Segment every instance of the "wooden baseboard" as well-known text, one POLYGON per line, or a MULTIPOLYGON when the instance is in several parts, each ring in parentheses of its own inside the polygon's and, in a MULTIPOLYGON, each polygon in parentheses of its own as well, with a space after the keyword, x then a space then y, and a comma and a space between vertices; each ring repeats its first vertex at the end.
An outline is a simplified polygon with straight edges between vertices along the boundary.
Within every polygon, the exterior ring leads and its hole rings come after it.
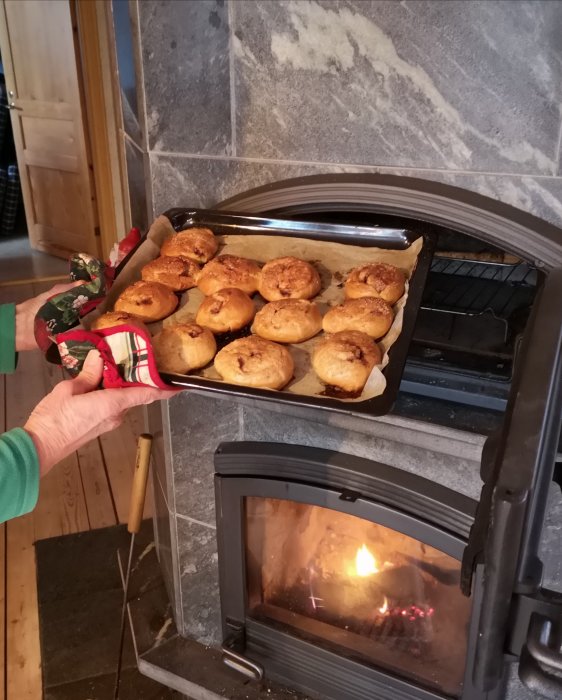
POLYGON ((15 286, 32 283, 65 281, 69 282, 70 280, 68 275, 53 275, 49 276, 43 276, 37 277, 16 279, 3 281, 0 281, 0 287, 8 287, 15 286))

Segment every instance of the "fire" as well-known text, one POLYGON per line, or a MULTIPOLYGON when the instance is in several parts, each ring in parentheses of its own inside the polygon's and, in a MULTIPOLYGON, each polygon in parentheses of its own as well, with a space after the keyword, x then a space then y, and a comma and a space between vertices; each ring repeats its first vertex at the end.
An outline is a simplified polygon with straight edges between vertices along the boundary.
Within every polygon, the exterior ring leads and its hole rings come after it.
POLYGON ((355 561, 356 574, 361 577, 366 577, 379 572, 375 558, 364 544, 358 549, 355 561))
POLYGON ((385 595, 383 604, 378 610, 378 611, 381 615, 385 615, 388 611, 389 607, 388 600, 385 595))

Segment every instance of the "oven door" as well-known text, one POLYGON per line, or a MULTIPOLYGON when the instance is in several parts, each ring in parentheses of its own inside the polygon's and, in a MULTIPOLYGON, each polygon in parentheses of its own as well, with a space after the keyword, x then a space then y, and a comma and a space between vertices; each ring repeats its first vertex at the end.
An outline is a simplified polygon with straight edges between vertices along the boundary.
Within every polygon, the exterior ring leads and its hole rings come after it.
POLYGON ((472 680, 477 688, 486 691, 496 688, 502 680, 504 654, 520 655, 519 677, 536 695, 554 699, 562 697, 562 653, 562 595, 541 589, 542 565, 538 553, 549 487, 552 481, 562 420, 562 268, 551 271, 536 299, 515 374, 501 434, 490 438, 484 448, 482 464, 483 490, 463 560, 462 587, 468 596, 472 587, 472 575, 478 563, 484 564, 484 588, 472 680))

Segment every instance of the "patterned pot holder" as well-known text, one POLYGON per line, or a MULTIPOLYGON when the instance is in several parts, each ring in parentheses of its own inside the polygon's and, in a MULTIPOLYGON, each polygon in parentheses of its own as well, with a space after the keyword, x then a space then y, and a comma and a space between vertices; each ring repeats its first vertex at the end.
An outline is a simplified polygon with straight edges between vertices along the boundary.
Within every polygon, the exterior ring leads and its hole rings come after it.
POLYGON ((93 349, 98 349, 104 361, 102 387, 107 388, 134 386, 144 386, 173 389, 161 379, 157 369, 149 334, 140 328, 129 325, 124 325, 98 330, 87 330, 76 327, 82 318, 103 301, 113 282, 116 266, 140 240, 139 229, 133 229, 119 245, 113 260, 109 263, 102 262, 87 254, 75 254, 70 261, 70 281, 80 280, 84 283, 70 290, 51 297, 39 311, 35 319, 35 339, 49 362, 62 365, 73 378, 80 372, 88 352, 93 349))

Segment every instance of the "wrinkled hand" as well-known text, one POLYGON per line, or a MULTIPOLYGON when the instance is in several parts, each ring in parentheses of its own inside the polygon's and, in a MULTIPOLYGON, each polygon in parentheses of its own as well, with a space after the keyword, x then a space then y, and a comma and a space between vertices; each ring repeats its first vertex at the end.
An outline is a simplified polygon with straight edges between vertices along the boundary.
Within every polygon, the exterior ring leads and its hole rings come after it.
POLYGON ((34 320, 37 313, 50 297, 69 290, 77 286, 84 284, 84 281, 75 281, 75 282, 56 285, 49 290, 35 297, 16 305, 16 332, 15 339, 16 351, 32 350, 37 348, 37 345, 34 334, 34 320))
POLYGON ((98 390, 103 370, 103 362, 98 352, 94 350, 88 354, 81 372, 75 379, 62 381, 35 408, 24 427, 33 439, 39 457, 41 477, 45 475, 54 465, 86 443, 102 434, 119 426, 127 409, 136 406, 150 403, 157 400, 170 398, 176 392, 150 388, 138 387, 98 390))

